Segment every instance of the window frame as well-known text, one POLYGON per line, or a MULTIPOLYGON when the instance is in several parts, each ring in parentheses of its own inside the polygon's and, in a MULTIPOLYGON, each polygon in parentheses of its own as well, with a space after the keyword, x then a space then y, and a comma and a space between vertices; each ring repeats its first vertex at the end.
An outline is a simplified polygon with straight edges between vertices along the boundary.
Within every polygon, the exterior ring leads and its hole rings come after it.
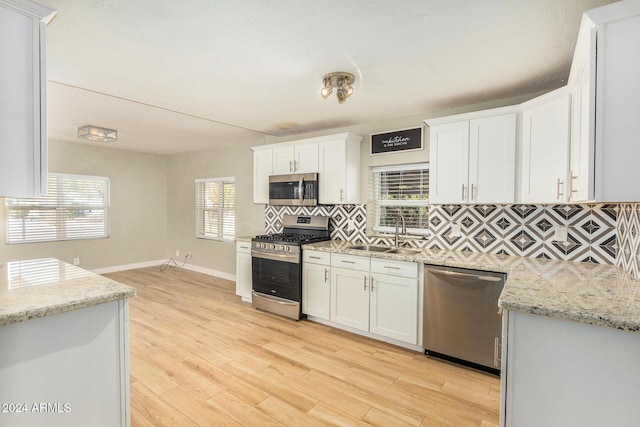
MULTIPOLYGON (((6 232, 5 241, 7 245, 34 243, 43 243, 63 241, 88 240, 109 238, 111 233, 110 222, 110 177, 57 173, 48 173, 47 178, 47 188, 52 189, 55 185, 55 192, 56 200, 52 199, 51 191, 47 195, 37 198, 5 198, 6 220, 6 232), (27 216, 23 217, 23 227, 22 238, 18 240, 13 240, 12 228, 10 223, 13 212, 24 211, 48 211, 47 210, 55 211, 50 219, 55 221, 55 238, 41 238, 26 238, 25 220, 27 216), (98 205, 85 203, 76 205, 65 202, 65 197, 69 197, 70 191, 64 191, 64 185, 69 179, 75 180, 79 183, 93 181, 104 185, 103 191, 102 204, 98 205), (71 211, 103 211, 102 234, 98 235, 81 234, 78 238, 68 232, 71 221, 66 220, 71 211)), ((76 192, 76 198, 81 199, 86 195, 76 192)), ((42 231, 39 235, 46 236, 42 231)))
MULTIPOLYGON (((423 162, 409 164, 378 166, 372 166, 370 172, 370 199, 369 203, 372 209, 367 208, 367 213, 370 235, 387 235, 395 233, 395 227, 383 226, 380 225, 380 207, 402 207, 419 208, 423 207, 427 209, 427 217, 424 223, 425 228, 406 227, 407 235, 413 235, 426 236, 430 234, 429 229, 428 215, 429 211, 429 198, 427 192, 427 198, 423 200, 382 200, 379 198, 380 192, 380 177, 382 172, 406 172, 418 170, 426 170, 428 179, 429 169, 429 162, 423 162)), ((427 179, 427 185, 430 183, 427 179)))
POLYGON ((236 187, 235 176, 229 177, 222 177, 198 179, 195 180, 195 203, 196 213, 195 224, 196 238, 224 242, 235 241, 236 231, 236 223, 235 219, 237 211, 236 206, 236 187), (209 183, 222 183, 220 188, 221 194, 222 206, 215 206, 209 207, 205 206, 205 202, 201 195, 206 193, 206 185, 209 183), (222 214, 219 219, 218 229, 221 231, 216 235, 209 234, 205 229, 205 217, 207 212, 213 212, 222 210, 222 214), (233 184, 233 199, 230 207, 227 206, 224 188, 226 184, 233 184), (232 234, 225 234, 226 211, 231 212, 233 217, 232 225, 233 229, 232 234), (204 186, 202 192, 200 188, 203 184, 204 186))

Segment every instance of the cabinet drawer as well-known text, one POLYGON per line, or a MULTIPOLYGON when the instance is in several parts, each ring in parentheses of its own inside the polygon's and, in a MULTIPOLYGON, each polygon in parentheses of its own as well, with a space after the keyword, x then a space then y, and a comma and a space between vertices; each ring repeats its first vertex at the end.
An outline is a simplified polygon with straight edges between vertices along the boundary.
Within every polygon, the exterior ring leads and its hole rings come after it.
POLYGON ((338 267, 348 269, 363 271, 369 271, 370 259, 369 257, 363 257, 350 255, 331 253, 331 267, 338 267))
POLYGON ((390 275, 411 278, 418 278, 418 268, 417 263, 376 258, 371 258, 371 272, 374 273, 390 275))
POLYGON ((237 252, 246 253, 251 253, 251 242, 236 242, 236 250, 237 252))
POLYGON ((311 250, 303 250, 302 258, 303 262, 325 265, 330 265, 331 254, 328 252, 317 251, 311 250))

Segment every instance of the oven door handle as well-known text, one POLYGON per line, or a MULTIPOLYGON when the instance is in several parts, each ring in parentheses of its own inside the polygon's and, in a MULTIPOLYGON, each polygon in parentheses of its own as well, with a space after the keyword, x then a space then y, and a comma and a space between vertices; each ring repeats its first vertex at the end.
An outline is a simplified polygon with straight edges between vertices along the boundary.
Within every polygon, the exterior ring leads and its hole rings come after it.
POLYGON ((281 254, 266 252, 252 251, 251 254, 252 257, 272 260, 276 261, 280 261, 298 264, 300 263, 298 254, 281 254))
POLYGON ((304 198, 304 176, 302 175, 301 174, 298 185, 299 198, 299 202, 302 203, 304 198))

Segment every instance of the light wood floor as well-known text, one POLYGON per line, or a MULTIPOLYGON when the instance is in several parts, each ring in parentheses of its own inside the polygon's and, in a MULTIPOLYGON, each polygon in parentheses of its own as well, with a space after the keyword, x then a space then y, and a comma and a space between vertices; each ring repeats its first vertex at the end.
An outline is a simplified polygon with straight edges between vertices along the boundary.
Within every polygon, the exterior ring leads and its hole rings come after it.
POLYGON ((228 425, 263 426, 375 425, 380 426, 497 426, 499 414, 499 381, 496 377, 428 358, 421 354, 307 321, 297 322, 255 310, 235 295, 233 282, 181 269, 172 269, 161 273, 158 268, 145 268, 106 275, 136 288, 137 296, 129 300, 130 330, 131 426, 224 426, 228 425))

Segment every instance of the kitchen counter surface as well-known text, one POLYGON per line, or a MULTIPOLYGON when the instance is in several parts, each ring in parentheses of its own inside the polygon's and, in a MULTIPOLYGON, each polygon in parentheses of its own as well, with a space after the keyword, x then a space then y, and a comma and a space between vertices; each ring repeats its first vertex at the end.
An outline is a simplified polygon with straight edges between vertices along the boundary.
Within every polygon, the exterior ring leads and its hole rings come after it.
POLYGON ((635 332, 640 332, 640 280, 634 280, 627 274, 615 266, 540 259, 466 252, 422 250, 415 254, 403 255, 350 249, 351 243, 336 241, 328 241, 304 245, 302 249, 311 249, 321 251, 399 260, 430 264, 508 273, 504 289, 499 300, 499 308, 635 332))
POLYGON ((0 327, 34 318, 38 318, 131 297, 135 295, 135 289, 91 272, 53 258, 11 262, 4 264, 0 264, 0 327))
POLYGON ((244 236, 242 237, 236 237, 235 240, 237 242, 251 242, 251 240, 253 236, 244 236))

